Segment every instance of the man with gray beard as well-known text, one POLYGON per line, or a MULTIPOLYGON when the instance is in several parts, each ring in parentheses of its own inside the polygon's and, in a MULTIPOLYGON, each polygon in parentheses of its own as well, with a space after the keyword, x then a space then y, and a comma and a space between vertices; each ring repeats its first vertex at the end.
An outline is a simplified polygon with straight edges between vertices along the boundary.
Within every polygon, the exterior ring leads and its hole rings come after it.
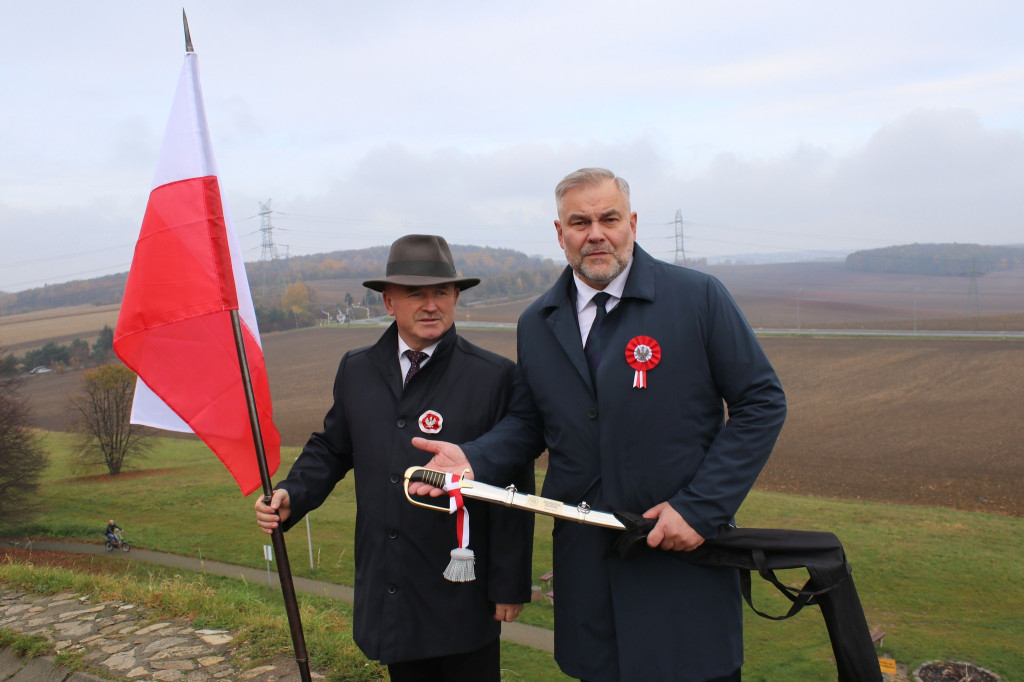
MULTIPOLYGON (((628 680, 698 682, 739 680, 742 661, 742 603, 737 570, 694 565, 678 559, 727 527, 765 464, 783 425, 787 407, 781 385, 744 317, 721 283, 709 275, 657 261, 636 244, 637 214, 631 210, 628 183, 608 170, 590 167, 568 175, 556 187, 556 234, 569 264, 559 281, 524 312, 519 321, 517 377, 508 415, 487 434, 462 446, 416 438, 412 444, 435 454, 428 467, 458 473, 469 467, 478 480, 505 486, 518 467, 547 448, 549 463, 542 495, 573 504, 587 503, 596 509, 632 512, 657 521, 646 542, 653 549, 627 561, 611 551, 617 532, 558 519, 554 525, 555 657, 565 674, 595 682, 628 680)), ((438 495, 440 490, 416 483, 411 493, 438 495)))

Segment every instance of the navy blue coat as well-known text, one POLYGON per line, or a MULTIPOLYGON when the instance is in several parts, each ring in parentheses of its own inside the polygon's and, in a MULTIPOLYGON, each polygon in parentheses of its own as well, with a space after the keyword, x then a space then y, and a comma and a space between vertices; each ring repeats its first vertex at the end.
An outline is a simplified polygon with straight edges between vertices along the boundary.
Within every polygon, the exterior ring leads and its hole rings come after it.
MULTIPOLYGON (((455 516, 415 507, 404 498, 402 476, 407 467, 425 464, 431 455, 410 445, 412 436, 459 441, 476 438, 494 426, 505 414, 515 369, 512 361, 477 347, 457 335, 453 325, 431 357, 403 390, 398 359, 397 327, 393 324, 375 345, 344 354, 334 384, 334 404, 325 417, 323 430, 312 435, 286 479, 277 486, 289 491, 292 513, 284 528, 290 528, 312 509, 318 508, 349 470, 354 470, 356 499, 354 640, 366 656, 386 664, 472 651, 498 638, 501 624, 493 620, 494 603, 526 603, 531 597, 533 515, 477 502, 469 502, 470 546, 476 557, 476 581, 454 584, 441 576, 458 541, 455 516), (443 417, 439 433, 422 433, 417 420, 429 409, 443 417)), ((510 475, 518 488, 535 490, 532 460, 510 475)))
MULTIPOLYGON (((605 319, 606 348, 594 384, 587 369, 575 309, 575 287, 570 268, 519 319, 517 380, 508 416, 486 436, 463 446, 479 480, 503 483, 522 462, 547 447, 550 459, 542 495, 575 504, 585 500, 595 509, 642 512, 666 500, 705 538, 712 538, 734 515, 762 469, 781 430, 786 411, 784 394, 776 375, 744 317, 723 286, 712 276, 656 261, 638 246, 620 303, 605 319), (641 335, 653 338, 663 350, 659 364, 647 373, 647 388, 633 388, 634 369, 627 364, 625 349, 630 340, 641 335)), ((554 527, 555 656, 564 673, 596 682, 627 680, 705 680, 726 675, 742 665, 742 614, 737 571, 691 565, 658 549, 626 562, 608 553, 615 532, 558 520, 554 527)))

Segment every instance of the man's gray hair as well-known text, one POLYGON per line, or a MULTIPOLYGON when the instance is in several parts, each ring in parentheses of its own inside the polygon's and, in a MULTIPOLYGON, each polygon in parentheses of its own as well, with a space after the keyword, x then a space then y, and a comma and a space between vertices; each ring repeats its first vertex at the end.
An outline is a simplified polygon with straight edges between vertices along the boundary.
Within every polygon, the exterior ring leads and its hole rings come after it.
POLYGON ((612 171, 602 168, 584 168, 571 173, 561 180, 555 189, 556 207, 560 209, 562 200, 565 194, 571 189, 582 186, 590 186, 598 184, 605 180, 614 180, 628 205, 630 197, 630 189, 626 180, 615 175, 612 171))

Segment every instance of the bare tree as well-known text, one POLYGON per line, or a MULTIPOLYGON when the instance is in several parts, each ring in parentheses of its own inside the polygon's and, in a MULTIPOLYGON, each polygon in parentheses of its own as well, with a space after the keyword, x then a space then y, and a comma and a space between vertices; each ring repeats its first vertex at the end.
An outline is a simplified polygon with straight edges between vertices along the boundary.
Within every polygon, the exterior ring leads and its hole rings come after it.
POLYGON ((35 492, 39 484, 39 478, 47 466, 48 458, 40 443, 38 436, 29 427, 28 409, 27 402, 18 393, 22 381, 13 377, 0 377, 0 525, 9 525, 14 522, 24 521, 26 513, 36 500, 35 492))
POLYGON ((129 423, 136 376, 134 372, 122 365, 107 364, 85 374, 83 380, 80 394, 69 399, 80 417, 76 428, 82 435, 82 448, 79 454, 80 462, 85 465, 104 464, 111 475, 118 475, 127 457, 143 455, 149 448, 148 435, 140 428, 129 423))

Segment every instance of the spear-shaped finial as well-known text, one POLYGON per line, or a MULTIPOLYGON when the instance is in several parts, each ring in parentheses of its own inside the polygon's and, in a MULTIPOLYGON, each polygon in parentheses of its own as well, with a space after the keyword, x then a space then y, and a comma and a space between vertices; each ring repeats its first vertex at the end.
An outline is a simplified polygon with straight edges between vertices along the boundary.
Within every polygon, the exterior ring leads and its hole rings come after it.
POLYGON ((184 29, 186 48, 186 52, 190 53, 194 52, 192 43, 186 13, 183 7, 183 17, 184 29))

